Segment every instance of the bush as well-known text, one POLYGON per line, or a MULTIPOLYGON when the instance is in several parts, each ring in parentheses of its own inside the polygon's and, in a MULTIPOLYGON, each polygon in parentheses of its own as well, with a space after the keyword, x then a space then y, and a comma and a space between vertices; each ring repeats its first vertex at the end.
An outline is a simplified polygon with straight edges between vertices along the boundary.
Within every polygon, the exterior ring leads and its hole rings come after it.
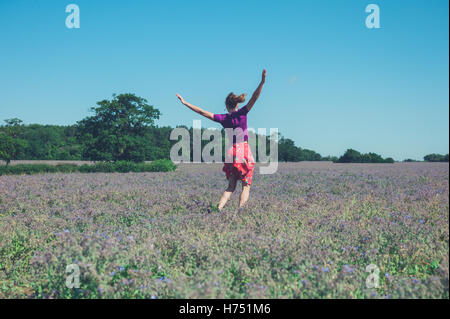
POLYGON ((58 164, 55 166, 58 172, 76 172, 78 167, 77 166, 76 164, 58 164))
POLYGON ((59 172, 64 173, 71 173, 75 172, 88 173, 96 173, 100 172, 105 173, 117 172, 121 173, 136 172, 166 172, 176 170, 176 165, 170 160, 163 160, 157 160, 150 163, 137 163, 125 161, 111 162, 101 162, 91 165, 85 164, 81 165, 69 164, 60 164, 56 165, 42 164, 21 164, 9 166, 0 166, 0 175, 14 175, 25 174, 50 173, 55 173, 59 172))
POLYGON ((342 163, 361 163, 362 161, 362 157, 361 153, 357 151, 352 149, 348 149, 338 160, 337 162, 342 163))
POLYGON ((424 155, 424 160, 428 162, 448 162, 449 160, 448 154, 444 155, 438 154, 430 154, 425 156, 424 155))
POLYGON ((366 154, 362 154, 359 152, 353 149, 349 149, 335 162, 340 163, 395 163, 394 159, 390 158, 391 157, 384 159, 378 154, 374 153, 371 152, 366 154))
POLYGON ((49 173, 58 172, 60 168, 56 166, 44 164, 18 164, 20 165, 4 166, 0 167, 0 175, 27 174, 45 173, 49 173))
POLYGON ((79 166, 78 166, 77 170, 82 173, 88 173, 92 172, 91 166, 93 165, 84 164, 79 166))
POLYGON ((176 169, 176 165, 170 160, 164 159, 159 159, 161 160, 156 160, 150 163, 144 163, 143 166, 143 171, 148 172, 164 172, 173 171, 176 169))
POLYGON ((134 162, 124 161, 118 161, 114 163, 114 169, 116 172, 125 173, 132 172, 136 172, 138 164, 132 163, 134 162))
MULTIPOLYGON (((116 172, 116 168, 114 164, 115 163, 105 162, 100 162, 93 165, 90 165, 90 172, 98 172, 105 173, 116 172)), ((89 168, 89 165, 88 166, 89 168)))

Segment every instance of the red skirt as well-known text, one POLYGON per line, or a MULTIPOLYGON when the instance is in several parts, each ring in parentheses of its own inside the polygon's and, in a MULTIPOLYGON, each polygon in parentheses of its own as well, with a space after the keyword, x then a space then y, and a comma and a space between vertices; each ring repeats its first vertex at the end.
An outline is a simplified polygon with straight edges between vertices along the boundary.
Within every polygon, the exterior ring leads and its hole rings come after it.
POLYGON ((251 185, 253 173, 255 162, 250 148, 247 142, 233 144, 227 151, 225 159, 225 163, 223 167, 227 180, 232 176, 239 180, 240 180, 249 185, 251 185))

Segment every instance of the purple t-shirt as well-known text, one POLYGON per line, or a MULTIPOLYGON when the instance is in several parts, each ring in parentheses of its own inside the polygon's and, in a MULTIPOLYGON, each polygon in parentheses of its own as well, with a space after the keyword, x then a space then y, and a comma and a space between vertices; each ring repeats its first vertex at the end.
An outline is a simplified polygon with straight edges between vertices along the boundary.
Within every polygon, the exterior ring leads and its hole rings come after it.
POLYGON ((233 132, 237 135, 233 135, 233 143, 245 141, 248 141, 247 120, 247 116, 248 110, 246 106, 245 106, 234 112, 225 114, 214 114, 213 120, 220 123, 224 128, 231 128, 233 129, 240 128, 240 130, 236 130, 233 132))

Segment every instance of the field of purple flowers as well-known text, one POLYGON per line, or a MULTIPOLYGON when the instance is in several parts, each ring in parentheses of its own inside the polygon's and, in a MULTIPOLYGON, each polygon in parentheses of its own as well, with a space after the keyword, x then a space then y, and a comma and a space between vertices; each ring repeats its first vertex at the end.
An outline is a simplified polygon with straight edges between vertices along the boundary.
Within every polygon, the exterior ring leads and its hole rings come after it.
POLYGON ((47 174, 27 176, 0 176, 0 298, 449 298, 449 164, 442 163, 353 164, 310 163, 281 163, 275 175, 259 175, 256 168, 248 208, 237 214, 238 191, 221 214, 209 210, 216 203, 227 184, 219 164, 183 164, 173 173, 99 173, 47 174), (80 269, 80 288, 66 288, 66 267, 76 263, 80 269), (369 263, 379 267, 379 287, 371 289, 366 288, 366 267, 369 263))

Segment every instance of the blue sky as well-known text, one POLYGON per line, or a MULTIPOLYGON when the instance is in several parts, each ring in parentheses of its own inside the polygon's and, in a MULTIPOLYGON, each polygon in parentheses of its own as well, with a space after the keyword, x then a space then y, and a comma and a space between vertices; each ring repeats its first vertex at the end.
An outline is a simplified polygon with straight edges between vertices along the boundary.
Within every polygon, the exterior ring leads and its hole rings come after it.
MULTIPOLYGON (((301 147, 312 149, 323 155, 340 155, 350 146, 362 152, 374 152, 400 160, 407 158, 420 159, 428 153, 448 153, 449 135, 449 41, 448 0, 430 0, 363 1, 357 0, 253 1, 171 0, 157 1, 129 0, 125 1, 75 0, 15 1, 0 0, 0 120, 19 116, 25 123, 72 124, 90 114, 89 110, 97 101, 111 97, 113 93, 131 92, 146 98, 163 113, 158 125, 192 125, 192 120, 201 118, 176 101, 175 93, 180 93, 188 101, 215 113, 225 113, 224 99, 230 91, 251 94, 257 85, 263 68, 268 70, 267 81, 260 99, 249 115, 248 127, 277 127, 283 135, 292 139, 301 147), (66 16, 65 6, 73 2, 80 7, 81 29, 68 29, 65 25, 66 16), (379 4, 381 16, 381 29, 367 29, 365 7, 371 3, 379 4)), ((205 119, 201 122, 204 127, 220 127, 205 119)))

